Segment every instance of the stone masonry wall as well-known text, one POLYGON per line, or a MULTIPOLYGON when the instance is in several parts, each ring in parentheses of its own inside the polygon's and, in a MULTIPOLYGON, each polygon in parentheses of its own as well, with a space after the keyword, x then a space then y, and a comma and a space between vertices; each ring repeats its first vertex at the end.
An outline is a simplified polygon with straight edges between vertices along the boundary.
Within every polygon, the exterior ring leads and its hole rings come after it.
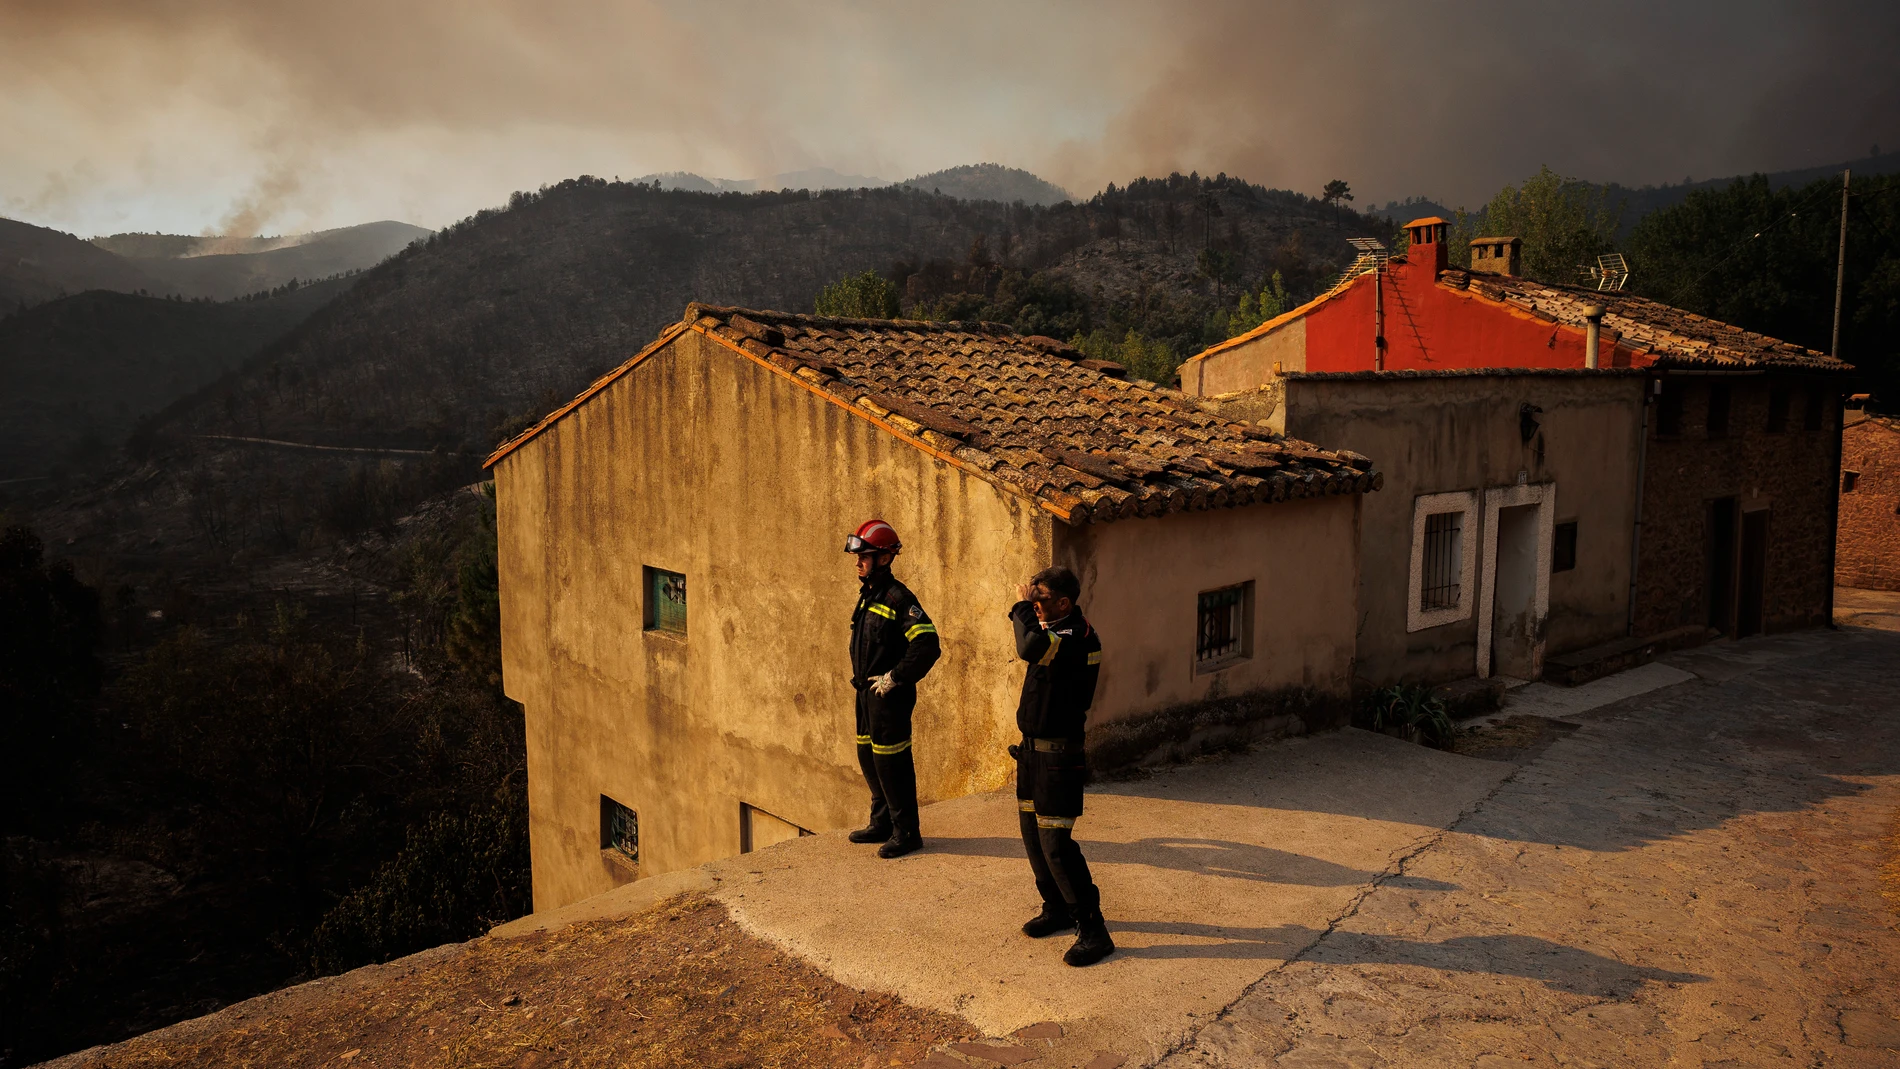
POLYGON ((1842 474, 1835 577, 1837 585, 1878 590, 1900 590, 1900 421, 1873 416, 1850 425, 1843 432, 1842 474))
POLYGON ((1663 389, 1682 391, 1680 431, 1672 436, 1659 433, 1660 402, 1651 404, 1637 596, 1636 635, 1652 635, 1682 627, 1707 624, 1711 502, 1736 496, 1741 512, 1769 509, 1762 615, 1764 632, 1827 624, 1833 579, 1829 569, 1838 470, 1839 386, 1829 377, 1781 373, 1756 376, 1669 376, 1663 389), (1730 389, 1727 436, 1709 437, 1711 385, 1723 383, 1730 389), (1784 429, 1769 431, 1772 392, 1785 391, 1787 405, 1784 429), (1817 391, 1821 398, 1819 428, 1806 429, 1809 396, 1817 391))

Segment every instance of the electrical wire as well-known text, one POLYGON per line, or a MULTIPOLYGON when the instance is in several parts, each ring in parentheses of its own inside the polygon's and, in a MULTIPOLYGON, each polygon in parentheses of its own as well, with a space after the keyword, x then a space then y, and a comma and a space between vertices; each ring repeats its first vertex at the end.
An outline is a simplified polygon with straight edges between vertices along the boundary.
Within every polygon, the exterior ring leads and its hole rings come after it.
POLYGON ((1823 193, 1833 193, 1831 189, 1823 187, 1811 194, 1786 215, 1776 219, 1749 236, 1736 243, 1725 255, 1693 279, 1681 286, 1667 303, 1680 308, 1681 297, 1730 260, 1744 247, 1786 222, 1795 218, 1823 193))

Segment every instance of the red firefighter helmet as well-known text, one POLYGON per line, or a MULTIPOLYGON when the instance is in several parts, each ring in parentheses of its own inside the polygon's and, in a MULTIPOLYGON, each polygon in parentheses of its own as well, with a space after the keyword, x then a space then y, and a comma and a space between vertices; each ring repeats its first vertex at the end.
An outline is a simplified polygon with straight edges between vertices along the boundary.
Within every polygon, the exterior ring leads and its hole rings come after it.
POLYGON ((854 534, 847 537, 844 551, 854 554, 881 553, 895 553, 901 550, 901 541, 896 531, 887 523, 879 519, 872 519, 861 525, 854 534))

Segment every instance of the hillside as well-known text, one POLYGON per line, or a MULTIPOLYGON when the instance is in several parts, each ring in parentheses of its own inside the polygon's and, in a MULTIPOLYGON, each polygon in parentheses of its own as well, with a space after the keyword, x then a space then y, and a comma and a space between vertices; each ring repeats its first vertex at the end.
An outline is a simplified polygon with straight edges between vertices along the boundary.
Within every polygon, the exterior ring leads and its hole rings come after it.
MULTIPOLYGON (((1627 240, 1640 220, 1654 212, 1684 203, 1694 192, 1722 190, 1750 176, 1734 175, 1726 177, 1659 186, 1629 187, 1616 182, 1601 183, 1583 182, 1584 187, 1603 192, 1611 206, 1622 205, 1618 239, 1627 240)), ((1900 152, 1890 152, 1833 164, 1770 173, 1764 176, 1773 189, 1804 185, 1825 178, 1837 179, 1844 169, 1851 169, 1857 177, 1868 177, 1900 173, 1900 152)), ((1417 217, 1435 214, 1450 219, 1456 210, 1428 198, 1415 197, 1367 208, 1368 214, 1376 214, 1398 223, 1417 217)), ((1475 213, 1482 211, 1483 203, 1468 207, 1475 213)))
POLYGON ((40 487, 31 506, 48 532, 108 561, 154 538, 225 576, 229 557, 321 543, 399 517, 425 495, 470 480, 506 426, 544 414, 648 341, 692 300, 782 309, 808 310, 819 288, 844 275, 878 269, 899 284, 906 314, 997 319, 1040 334, 1144 335, 1179 359, 1222 334, 1214 317, 1268 273, 1279 270, 1294 295, 1309 293, 1347 260, 1346 236, 1389 233, 1382 223, 1333 210, 1306 197, 1228 179, 1177 175, 1106 191, 1086 204, 1045 208, 969 201, 906 189, 707 195, 590 179, 571 180, 446 229, 360 276, 353 287, 244 366, 144 423, 133 441, 133 464, 113 487, 60 505, 40 487), (263 447, 206 436, 257 438, 359 452, 263 447))
POLYGON ((426 238, 431 231, 408 224, 388 220, 285 238, 192 238, 174 235, 119 235, 94 240, 94 244, 134 259, 137 267, 156 280, 153 292, 224 300, 276 288, 294 279, 306 281, 327 278, 373 266, 416 240, 426 238))
POLYGON ((1032 205, 1046 206, 1077 199, 1067 191, 1027 171, 991 163, 950 168, 905 180, 901 185, 968 200, 987 200, 1005 203, 1023 202, 1032 205))
POLYGON ((344 280, 309 285, 269 299, 220 303, 190 302, 95 290, 49 302, 0 320, 0 479, 20 478, 62 469, 96 467, 110 460, 136 422, 219 377, 286 332, 348 286, 344 280))
POLYGON ((162 283, 139 265, 66 233, 0 217, 0 315, 69 294, 98 288, 126 292, 162 289, 162 283))

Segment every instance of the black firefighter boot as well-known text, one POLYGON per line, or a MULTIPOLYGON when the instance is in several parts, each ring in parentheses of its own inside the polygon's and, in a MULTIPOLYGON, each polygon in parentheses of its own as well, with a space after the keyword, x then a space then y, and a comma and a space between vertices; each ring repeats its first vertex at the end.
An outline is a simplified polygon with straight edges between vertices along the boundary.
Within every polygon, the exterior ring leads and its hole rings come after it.
POLYGON ((1063 962, 1072 967, 1089 966, 1107 957, 1116 950, 1099 907, 1099 892, 1088 896, 1087 900, 1076 905, 1074 911, 1078 936, 1076 942, 1064 953, 1063 962))
POLYGON ((1041 938, 1075 928, 1076 922, 1072 911, 1068 905, 1058 899, 1053 902, 1045 897, 1040 914, 1021 925, 1023 933, 1032 938, 1041 938))

